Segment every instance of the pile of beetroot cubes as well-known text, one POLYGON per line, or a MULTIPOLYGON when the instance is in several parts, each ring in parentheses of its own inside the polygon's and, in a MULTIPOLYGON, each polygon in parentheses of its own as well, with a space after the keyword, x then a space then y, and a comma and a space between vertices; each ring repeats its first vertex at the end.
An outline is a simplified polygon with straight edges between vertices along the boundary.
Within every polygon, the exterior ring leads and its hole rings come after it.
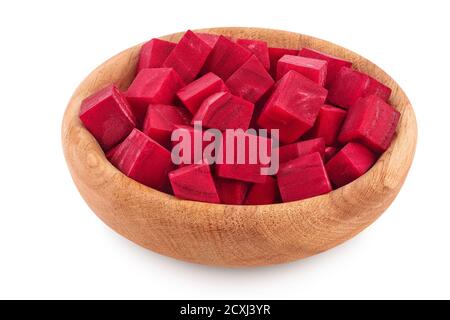
MULTIPOLYGON (((177 44, 155 38, 143 45, 140 53, 136 77, 124 93, 112 84, 84 100, 80 110, 80 119, 102 147, 111 163, 126 175, 143 184, 183 199, 214 203, 259 205, 299 200, 327 193, 351 182, 367 172, 380 156, 389 146, 394 136, 400 115, 388 102, 392 90, 369 76, 353 69, 351 62, 308 48, 299 50, 269 47, 265 41, 244 39, 232 39, 228 37, 187 31, 177 44), (177 144, 170 139, 175 128, 193 136, 197 133, 193 125, 194 121, 202 121, 203 128, 228 129, 279 129, 279 170, 274 176, 262 175, 258 164, 212 164, 204 163, 174 165, 170 152, 177 144)), ((270 137, 257 136, 262 140, 270 137)))

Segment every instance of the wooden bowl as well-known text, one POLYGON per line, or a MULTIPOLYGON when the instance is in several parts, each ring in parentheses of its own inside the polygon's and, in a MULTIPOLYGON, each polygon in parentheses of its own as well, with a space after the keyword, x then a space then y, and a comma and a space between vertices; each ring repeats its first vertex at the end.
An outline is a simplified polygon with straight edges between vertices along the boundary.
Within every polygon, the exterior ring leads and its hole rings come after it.
MULTIPOLYGON (((109 163, 93 136, 84 128, 78 117, 80 104, 83 99, 108 84, 115 83, 122 89, 126 89, 134 76, 140 45, 124 51, 101 65, 86 78, 75 92, 68 106, 63 120, 62 137, 64 152, 73 179, 80 193, 92 210, 109 226, 123 236, 144 247, 170 257, 196 263, 230 267, 257 266, 283 263, 315 255, 334 247, 353 237, 367 227, 383 213, 397 195, 405 179, 412 162, 415 150, 417 130, 414 112, 408 98, 396 82, 376 65, 357 54, 329 42, 301 34, 283 31, 251 28, 214 28, 200 31, 229 36, 265 40, 270 46, 292 48, 309 47, 351 60, 356 68, 369 74, 393 89, 390 103, 401 112, 401 119, 393 143, 369 172, 349 185, 322 196, 290 203, 259 206, 242 206, 220 205, 180 200, 140 184, 125 176, 109 163)), ((177 41, 183 33, 161 37, 166 40, 177 41)))

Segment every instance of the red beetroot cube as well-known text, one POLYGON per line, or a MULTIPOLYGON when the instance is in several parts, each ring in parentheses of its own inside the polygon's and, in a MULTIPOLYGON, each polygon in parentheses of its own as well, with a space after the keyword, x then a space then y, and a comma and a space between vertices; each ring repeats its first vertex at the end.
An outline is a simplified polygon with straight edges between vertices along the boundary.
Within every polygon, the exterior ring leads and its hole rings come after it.
POLYGON ((324 103, 327 95, 327 90, 295 71, 291 70, 283 76, 275 86, 274 91, 264 107, 258 120, 258 125, 263 128, 270 129, 280 129, 280 141, 285 144, 291 143, 297 140, 313 126, 321 107, 324 103))
POLYGON ((164 62, 162 66, 173 68, 179 75, 185 83, 188 83, 195 79, 201 70, 212 49, 208 44, 191 31, 187 31, 176 46, 172 51, 164 62))
POLYGON ((349 143, 341 149, 338 153, 327 162, 326 167, 329 177, 335 187, 338 188, 343 186, 353 181, 361 176, 369 170, 376 161, 376 157, 374 153, 364 146, 357 143, 349 143))
POLYGON ((95 138, 104 150, 110 149, 128 136, 128 135, 136 125, 134 116, 128 103, 125 98, 116 87, 111 85, 95 93, 83 101, 80 108, 80 119, 84 125, 95 138))
POLYGON ((272 204, 277 202, 278 194, 278 188, 277 184, 276 179, 270 176, 266 176, 266 180, 262 183, 252 184, 247 194, 244 204, 249 205, 261 205, 272 204))
POLYGON ((339 142, 344 144, 351 141, 362 143, 374 151, 380 153, 388 149, 392 141, 399 121, 400 113, 387 103, 377 96, 373 95, 368 97, 360 99, 354 106, 349 109, 348 114, 339 136, 339 142))
POLYGON ((323 158, 325 151, 325 142, 323 138, 319 138, 315 139, 307 140, 283 146, 279 148, 279 162, 284 163, 309 154, 318 152, 323 158))
POLYGON ((207 164, 195 164, 183 167, 169 173, 170 182, 175 196, 181 199, 213 203, 220 203, 220 199, 211 173, 210 166, 207 164))
POLYGON ((247 49, 238 44, 223 36, 220 36, 216 43, 207 60, 204 67, 204 72, 212 72, 224 80, 226 80, 241 66, 251 57, 252 53, 247 49))
POLYGON ((328 105, 325 105, 321 107, 319 114, 315 123, 311 131, 311 137, 318 138, 320 137, 324 138, 326 146, 334 145, 337 139, 339 132, 346 117, 347 113, 345 110, 328 105))
POLYGON ((237 39, 236 43, 246 48, 256 56, 262 64, 266 70, 269 70, 270 66, 269 52, 267 42, 265 41, 249 39, 237 39))
POLYGON ((322 156, 318 153, 313 153, 282 164, 277 175, 278 185, 283 202, 287 202, 300 200, 325 194, 333 190, 322 160, 322 156))
POLYGON ((222 138, 221 148, 218 151, 216 167, 216 176, 240 181, 256 183, 264 183, 267 175, 263 175, 261 169, 269 167, 270 163, 272 144, 271 139, 242 132, 233 136, 225 134, 222 138), (239 149, 239 145, 245 146, 245 150, 239 149))
POLYGON ((228 78, 226 85, 234 95, 239 96, 253 103, 255 103, 273 86, 274 82, 272 78, 259 59, 254 55, 249 59, 228 78))
POLYGON ((158 39, 153 39, 143 45, 140 52, 137 70, 138 72, 143 69, 148 68, 158 68, 162 67, 163 63, 176 45, 176 43, 158 39))
POLYGON ((285 55, 278 61, 277 66, 277 80, 281 79, 289 70, 294 70, 308 78, 321 86, 324 86, 326 78, 327 72, 327 61, 298 56, 290 55, 285 55))
POLYGON ((175 71, 171 68, 152 68, 141 70, 131 84, 126 93, 126 97, 130 103, 138 124, 142 124, 149 104, 171 104, 177 91, 184 85, 181 79, 175 71))
POLYGON ((212 73, 207 73, 207 74, 196 80, 192 82, 178 91, 177 94, 178 97, 185 107, 194 115, 197 111, 200 106, 205 99, 215 93, 222 92, 227 92, 228 90, 224 83, 222 79, 212 73))
POLYGON ((174 130, 176 125, 188 125, 191 119, 190 115, 185 110, 175 106, 159 104, 151 104, 148 108, 143 127, 143 132, 156 141, 165 147, 170 145, 172 131, 174 130))
POLYGON ((325 149, 324 160, 326 164, 339 150, 338 147, 332 146, 328 147, 326 147, 325 149))
POLYGON ((244 182, 233 180, 217 178, 216 181, 216 187, 222 204, 238 205, 242 205, 245 199, 248 187, 248 184, 244 182))
POLYGON ((168 191, 168 174, 173 168, 170 152, 155 141, 135 128, 126 139, 118 146, 110 160, 112 164, 129 177, 145 185, 161 191, 168 191))
POLYGON ((350 68, 352 66, 352 62, 330 55, 322 52, 307 48, 300 49, 299 55, 305 57, 323 60, 328 62, 327 70, 327 74, 325 88, 329 88, 331 84, 334 80, 342 67, 346 67, 350 68))
POLYGON ((375 94, 385 101, 388 101, 391 93, 391 89, 382 84, 368 75, 350 68, 344 67, 340 69, 340 70, 330 88, 329 93, 328 100, 335 105, 347 109, 354 105, 357 102, 359 98, 375 94))
POLYGON ((270 68, 270 73, 274 79, 275 77, 276 79, 276 74, 277 64, 279 60, 280 59, 285 55, 298 55, 299 51, 299 50, 294 49, 280 48, 269 47, 268 50, 269 50, 270 68))
POLYGON ((203 33, 196 33, 197 36, 210 46, 210 48, 214 48, 220 36, 215 34, 203 33))
POLYGON ((201 121, 203 126, 209 128, 213 128, 221 130, 232 129, 241 129, 246 130, 249 126, 252 117, 254 106, 251 102, 247 101, 228 92, 219 92, 209 97, 204 101, 192 120, 192 125, 196 121, 201 121))

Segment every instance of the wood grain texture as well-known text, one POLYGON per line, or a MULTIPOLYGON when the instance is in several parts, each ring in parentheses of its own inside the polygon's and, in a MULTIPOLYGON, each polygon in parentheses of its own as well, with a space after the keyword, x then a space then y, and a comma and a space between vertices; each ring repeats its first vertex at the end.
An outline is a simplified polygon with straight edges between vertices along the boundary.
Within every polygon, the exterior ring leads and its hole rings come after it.
MULTIPOLYGON (((216 205, 180 200, 142 185, 126 177, 108 162, 93 136, 84 128, 78 117, 80 104, 83 99, 108 84, 115 83, 124 90, 134 76, 140 45, 130 48, 101 65, 86 78, 75 92, 65 112, 62 129, 62 139, 65 157, 73 179, 79 191, 92 210, 109 226, 123 236, 144 247, 164 255, 191 262, 212 265, 232 267, 257 266, 283 263, 314 255, 334 247, 355 236, 378 218, 396 197, 406 177, 414 156, 417 134, 415 115, 407 97, 397 83, 373 63, 346 49, 325 41, 304 35, 283 31, 249 28, 214 28, 200 31, 236 37, 265 40, 272 46, 291 48, 309 47, 351 60, 356 68, 371 75, 393 89, 390 103, 402 114, 398 129, 392 145, 369 172, 349 185, 322 196, 291 203, 260 206, 242 206, 216 205)), ((176 42, 182 33, 161 37, 176 42)))

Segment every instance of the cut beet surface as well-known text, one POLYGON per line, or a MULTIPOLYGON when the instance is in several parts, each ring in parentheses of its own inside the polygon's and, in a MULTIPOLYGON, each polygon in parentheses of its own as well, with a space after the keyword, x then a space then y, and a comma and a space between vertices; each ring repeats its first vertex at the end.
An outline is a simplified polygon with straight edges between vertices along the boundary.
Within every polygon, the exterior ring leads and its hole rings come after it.
POLYGON ((318 153, 313 153, 293 160, 281 165, 277 177, 279 189, 283 202, 287 202, 300 200, 324 194, 332 191, 332 187, 327 175, 322 159, 322 156, 318 153))
POLYGON ((211 173, 210 166, 207 164, 192 164, 194 165, 185 166, 169 173, 169 178, 175 196, 181 199, 205 202, 214 203, 220 203, 220 199, 211 173))
POLYGON ((284 163, 309 154, 317 152, 323 157, 325 152, 325 142, 323 138, 319 138, 315 139, 307 140, 283 146, 279 148, 279 162, 284 163))
POLYGON ((205 99, 215 93, 221 92, 225 92, 229 91, 225 85, 222 79, 212 73, 207 73, 207 74, 192 82, 178 91, 177 94, 178 97, 185 107, 194 115, 197 111, 200 106, 205 99))
POLYGON ((138 72, 143 69, 148 68, 158 68, 162 67, 163 63, 176 45, 176 43, 170 42, 163 40, 157 39, 153 39, 143 45, 140 52, 138 64, 137 71, 138 72))
POLYGON ((215 34, 203 33, 196 33, 197 36, 201 39, 212 49, 216 44, 220 36, 215 34))
POLYGON ((248 188, 248 184, 244 182, 233 180, 218 178, 216 180, 216 187, 222 204, 226 204, 235 205, 239 205, 243 204, 248 188))
POLYGON ((323 105, 327 95, 327 90, 304 76, 296 72, 291 70, 283 76, 275 86, 274 91, 264 107, 258 120, 258 125, 263 128, 270 129, 280 129, 280 141, 285 144, 294 142, 311 128, 312 128, 322 105, 323 105))
POLYGON ((339 150, 338 147, 332 146, 328 147, 326 147, 325 149, 324 160, 326 164, 339 150))
POLYGON ((192 120, 192 125, 196 121, 201 121, 203 126, 209 128, 213 128, 221 130, 230 129, 241 129, 246 130, 249 126, 252 117, 254 106, 251 102, 247 101, 228 92, 219 92, 207 98, 202 104, 195 115, 192 120))
POLYGON ((155 141, 135 128, 130 134, 116 149, 110 160, 119 170, 129 177, 143 184, 156 189, 167 192, 169 187, 168 182, 168 174, 173 168, 170 152, 155 141))
POLYGON ((249 50, 238 44, 223 36, 220 36, 216 43, 207 60, 203 69, 203 73, 212 72, 224 80, 226 80, 241 66, 250 58, 252 54, 249 50))
POLYGON ((335 187, 338 188, 343 186, 353 181, 361 176, 370 169, 377 159, 374 153, 364 146, 357 143, 349 143, 341 149, 338 153, 327 162, 326 167, 329 177, 335 187))
POLYGON ((131 84, 126 93, 127 100, 130 102, 133 112, 139 125, 143 123, 145 116, 149 104, 170 104, 174 101, 175 93, 184 85, 181 79, 175 71, 171 68, 152 68, 148 69, 142 69, 131 84))
POLYGON ((335 105, 347 109, 354 105, 358 100, 360 98, 375 94, 385 101, 388 101, 392 90, 364 73, 343 66, 340 70, 330 88, 329 93, 328 100, 335 105))
POLYGON ((166 147, 170 145, 172 131, 174 130, 176 125, 189 125, 191 117, 186 110, 176 106, 157 104, 158 105, 151 104, 148 108, 143 127, 143 132, 162 145, 166 147))
POLYGON ((270 62, 268 46, 266 41, 257 40, 249 39, 237 39, 236 43, 246 48, 256 56, 262 64, 266 70, 269 70, 270 66, 270 62))
POLYGON ((284 56, 285 55, 298 55, 299 51, 299 50, 294 49, 280 48, 269 47, 268 52, 269 50, 270 69, 270 73, 274 79, 275 77, 276 79, 276 72, 278 60, 284 56))
POLYGON ((368 97, 359 99, 355 105, 349 109, 348 114, 339 136, 339 142, 344 144, 351 141, 363 143, 374 151, 380 153, 385 151, 390 145, 394 136, 400 117, 400 113, 387 103, 377 96, 373 95, 368 97))
POLYGON ((101 90, 87 98, 81 104, 79 116, 84 125, 96 139, 103 149, 107 150, 111 148, 127 137, 128 135, 136 125, 134 116, 126 99, 115 86, 111 85, 101 90))
POLYGON ((249 205, 261 205, 272 204, 277 202, 278 194, 278 188, 277 184, 276 179, 270 176, 266 176, 265 181, 261 183, 256 184, 252 184, 247 194, 244 204, 249 205))
POLYGON ((347 114, 345 110, 328 105, 321 106, 321 108, 318 116, 313 128, 312 128, 310 133, 311 137, 316 138, 322 137, 325 141, 325 145, 330 146, 336 144, 337 137, 347 114))
POLYGON ((285 55, 278 61, 277 66, 277 80, 281 79, 288 71, 293 70, 303 75, 323 87, 325 84, 327 72, 327 61, 298 56, 290 55, 285 55))
POLYGON ((334 80, 342 67, 351 67, 352 63, 351 62, 322 52, 307 48, 300 49, 299 55, 305 57, 323 60, 328 62, 326 80, 325 87, 329 88, 331 84, 334 80))
POLYGON ((239 96, 253 103, 255 103, 273 86, 274 82, 271 76, 257 57, 254 55, 249 59, 229 77, 225 84, 235 96, 239 96))

